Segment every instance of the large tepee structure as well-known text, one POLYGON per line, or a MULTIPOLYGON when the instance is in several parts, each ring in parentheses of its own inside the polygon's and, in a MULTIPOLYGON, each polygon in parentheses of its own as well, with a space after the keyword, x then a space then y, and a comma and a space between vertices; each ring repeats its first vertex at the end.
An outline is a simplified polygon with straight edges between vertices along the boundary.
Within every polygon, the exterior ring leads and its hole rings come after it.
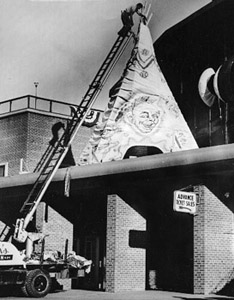
POLYGON ((141 22, 139 26, 138 38, 129 60, 120 79, 110 90, 110 100, 101 120, 97 125, 87 145, 81 155, 79 164, 87 164, 118 160, 125 158, 126 153, 131 149, 139 147, 148 147, 157 149, 157 153, 164 153, 197 148, 197 144, 168 86, 156 60, 152 40, 148 26, 141 22))

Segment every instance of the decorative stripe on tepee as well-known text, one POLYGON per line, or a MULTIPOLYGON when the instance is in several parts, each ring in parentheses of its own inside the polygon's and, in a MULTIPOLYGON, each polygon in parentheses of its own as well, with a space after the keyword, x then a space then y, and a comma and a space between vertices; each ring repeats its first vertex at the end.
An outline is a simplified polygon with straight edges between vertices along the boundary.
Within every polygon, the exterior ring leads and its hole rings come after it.
POLYGON ((197 144, 169 88, 157 62, 155 57, 151 35, 147 25, 141 23, 139 29, 138 40, 132 52, 129 60, 119 81, 110 89, 110 99, 101 121, 97 125, 87 145, 81 155, 79 164, 88 164, 123 159, 128 149, 135 146, 142 146, 157 147, 162 153, 198 148, 197 144))

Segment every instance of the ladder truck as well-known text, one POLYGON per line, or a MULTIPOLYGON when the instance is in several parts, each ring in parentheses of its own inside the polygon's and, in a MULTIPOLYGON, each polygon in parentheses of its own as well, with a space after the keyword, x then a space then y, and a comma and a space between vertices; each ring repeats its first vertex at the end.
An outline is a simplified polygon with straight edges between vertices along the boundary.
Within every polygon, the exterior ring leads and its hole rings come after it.
MULTIPOLYGON (((53 146, 49 144, 41 159, 33 171, 39 174, 27 198, 21 208, 15 226, 5 226, 0 235, 0 285, 18 285, 25 296, 33 297, 43 297, 49 293, 52 283, 52 277, 59 278, 76 278, 80 275, 68 261, 66 250, 62 260, 51 262, 45 261, 43 253, 43 245, 39 261, 35 262, 29 261, 33 251, 33 243, 41 239, 43 240, 42 233, 28 232, 27 227, 32 220, 37 208, 54 176, 67 153, 71 144, 79 129, 89 112, 93 104, 114 67, 130 41, 133 34, 130 32, 123 36, 118 36, 106 58, 97 73, 90 85, 80 104, 68 123, 62 135, 53 146), (26 249, 24 255, 16 248, 16 243, 25 243, 26 249)), ((83 269, 87 267, 84 262, 83 269)))

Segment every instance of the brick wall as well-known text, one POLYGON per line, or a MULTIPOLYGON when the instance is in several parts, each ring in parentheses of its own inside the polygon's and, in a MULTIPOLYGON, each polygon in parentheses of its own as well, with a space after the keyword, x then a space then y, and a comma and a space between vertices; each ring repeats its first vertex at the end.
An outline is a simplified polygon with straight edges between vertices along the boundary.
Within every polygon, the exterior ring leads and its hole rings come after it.
POLYGON ((194 218, 194 293, 200 294, 204 293, 205 280, 204 271, 205 266, 204 263, 204 254, 205 250, 204 237, 204 226, 205 228, 204 219, 205 221, 204 212, 204 190, 203 186, 198 186, 194 188, 194 192, 196 192, 198 196, 198 200, 199 204, 197 206, 197 213, 194 218))
POLYGON ((129 246, 129 239, 130 231, 133 230, 146 231, 146 220, 120 198, 116 195, 108 195, 107 212, 107 237, 106 260, 106 292, 114 292, 132 290, 145 290, 145 249, 134 247, 129 246))
POLYGON ((36 215, 36 226, 39 231, 50 236, 46 237, 45 250, 51 250, 55 251, 56 250, 64 254, 65 248, 65 242, 67 238, 69 240, 68 247, 68 251, 71 251, 73 246, 73 224, 66 219, 52 208, 48 206, 43 202, 41 202, 37 210, 36 215))
MULTIPOLYGON (((61 120, 66 125, 67 119, 35 112, 24 111, 20 113, 0 118, 0 134, 1 138, 0 149, 0 163, 8 162, 8 175, 13 176, 11 175, 19 174, 20 168, 20 159, 23 158, 26 167, 28 171, 32 172, 46 149, 49 141, 52 137, 51 129, 52 125, 61 120)), ((82 126, 80 129, 78 134, 73 141, 72 146, 72 150, 75 161, 77 162, 80 155, 88 140, 91 135, 92 128, 82 126)))
POLYGON ((1 138, 0 149, 0 163, 8 163, 8 175, 10 176, 15 174, 19 174, 20 168, 20 158, 26 159, 26 155, 27 151, 26 145, 28 130, 28 115, 22 113, 15 116, 11 116, 5 117, 0 119, 0 134, 1 138))
MULTIPOLYGON (((45 238, 45 252, 52 251, 60 251, 63 255, 65 252, 65 246, 67 238, 68 240, 68 254, 73 248, 73 224, 66 219, 52 208, 48 206, 43 202, 41 202, 37 210, 36 215, 36 226, 38 230, 46 235, 48 234, 48 237, 45 238)), ((58 280, 61 285, 63 285, 64 289, 71 289, 71 282, 70 278, 65 280, 58 280)), ((41 247, 37 247, 38 252, 41 247)))
POLYGON ((220 290, 232 279, 231 274, 233 273, 234 259, 234 251, 233 244, 234 240, 233 229, 233 214, 206 186, 200 186, 194 190, 199 193, 199 202, 197 214, 194 218, 194 293, 205 294, 213 293, 220 290))

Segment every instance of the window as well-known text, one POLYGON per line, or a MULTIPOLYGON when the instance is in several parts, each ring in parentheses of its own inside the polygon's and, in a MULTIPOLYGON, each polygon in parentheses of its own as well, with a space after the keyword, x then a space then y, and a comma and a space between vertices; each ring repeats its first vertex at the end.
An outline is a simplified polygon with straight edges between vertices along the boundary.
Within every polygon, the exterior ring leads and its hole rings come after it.
POLYGON ((29 173, 28 167, 27 166, 23 158, 21 158, 20 161, 20 169, 19 174, 22 174, 29 173))
POLYGON ((8 163, 1 163, 0 166, 0 177, 4 177, 8 176, 8 163))

